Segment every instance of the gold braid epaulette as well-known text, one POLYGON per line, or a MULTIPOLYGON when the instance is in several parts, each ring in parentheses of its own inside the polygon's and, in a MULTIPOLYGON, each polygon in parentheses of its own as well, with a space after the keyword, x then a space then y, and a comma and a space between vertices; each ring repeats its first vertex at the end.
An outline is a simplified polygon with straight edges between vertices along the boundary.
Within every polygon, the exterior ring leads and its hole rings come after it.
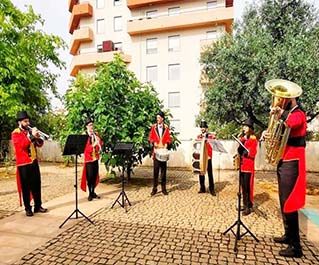
POLYGON ((17 128, 13 130, 13 133, 21 133, 22 131, 21 132, 20 128, 17 128))

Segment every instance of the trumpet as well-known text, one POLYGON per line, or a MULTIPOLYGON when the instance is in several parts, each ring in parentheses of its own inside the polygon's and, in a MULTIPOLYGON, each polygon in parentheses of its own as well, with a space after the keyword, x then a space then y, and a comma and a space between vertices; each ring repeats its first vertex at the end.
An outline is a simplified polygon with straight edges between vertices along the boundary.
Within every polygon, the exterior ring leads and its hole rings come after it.
MULTIPOLYGON (((51 139, 50 135, 47 134, 37 129, 38 134, 39 132, 40 138, 42 138, 44 140, 51 140, 51 139)), ((32 131, 33 128, 29 126, 26 128, 30 131, 32 131)))

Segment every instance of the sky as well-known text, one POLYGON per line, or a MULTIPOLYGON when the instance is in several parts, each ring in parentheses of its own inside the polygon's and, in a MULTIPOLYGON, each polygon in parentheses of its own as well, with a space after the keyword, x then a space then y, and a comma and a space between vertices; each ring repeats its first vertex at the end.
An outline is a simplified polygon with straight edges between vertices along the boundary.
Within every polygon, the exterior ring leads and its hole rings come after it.
MULTIPOLYGON (((68 0, 11 0, 15 6, 17 6, 20 10, 25 11, 27 6, 31 5, 36 13, 41 15, 41 16, 45 21, 42 30, 47 33, 57 35, 61 37, 65 41, 68 46, 70 45, 71 35, 68 31, 68 29, 70 14, 68 10, 68 0)), ((70 74, 69 76, 70 71, 69 67, 71 62, 72 57, 69 53, 69 48, 59 51, 60 59, 66 63, 66 69, 61 71, 61 70, 53 68, 51 70, 52 72, 60 74, 60 76, 57 81, 58 92, 63 95, 67 89, 71 79, 70 74)), ((241 18, 243 12, 246 6, 254 2, 254 0, 234 0, 234 11, 235 21, 241 18)), ((62 107, 62 103, 58 99, 53 99, 52 102, 53 108, 58 109, 62 107)), ((309 2, 314 3, 319 8, 319 0, 309 0, 309 2)))

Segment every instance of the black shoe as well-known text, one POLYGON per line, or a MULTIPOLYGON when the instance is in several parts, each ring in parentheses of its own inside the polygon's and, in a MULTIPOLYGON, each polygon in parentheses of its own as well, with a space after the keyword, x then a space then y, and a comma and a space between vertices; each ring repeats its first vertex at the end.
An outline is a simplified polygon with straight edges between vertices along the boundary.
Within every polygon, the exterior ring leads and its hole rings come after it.
POLYGON ((31 209, 26 209, 25 212, 26 212, 26 216, 30 217, 33 216, 33 213, 31 209))
POLYGON ((246 210, 245 208, 242 214, 244 216, 246 216, 250 214, 251 213, 251 209, 250 208, 246 208, 246 210))
POLYGON ((34 209, 34 213, 45 213, 49 210, 45 208, 44 209, 41 205, 41 207, 37 208, 34 209))
POLYGON ((88 201, 92 201, 93 198, 90 194, 88 197, 88 201))
POLYGON ((210 190, 210 193, 212 196, 216 196, 216 194, 214 190, 210 190))
POLYGON ((202 188, 197 192, 200 193, 206 193, 206 189, 204 188, 203 190, 202 188))
POLYGON ((304 255, 303 254, 301 247, 297 247, 299 248, 289 245, 287 248, 279 251, 279 255, 285 257, 291 257, 300 258, 304 255))
POLYGON ((92 197, 98 199, 102 198, 101 197, 95 193, 94 193, 92 197))
POLYGON ((157 192, 158 191, 153 189, 151 193, 151 196, 154 196, 157 192))
POLYGON ((273 239, 275 243, 288 244, 289 244, 289 240, 287 236, 285 235, 284 235, 280 237, 274 237, 273 239))
POLYGON ((168 194, 167 190, 163 189, 165 190, 162 190, 162 192, 164 195, 168 195, 168 194))

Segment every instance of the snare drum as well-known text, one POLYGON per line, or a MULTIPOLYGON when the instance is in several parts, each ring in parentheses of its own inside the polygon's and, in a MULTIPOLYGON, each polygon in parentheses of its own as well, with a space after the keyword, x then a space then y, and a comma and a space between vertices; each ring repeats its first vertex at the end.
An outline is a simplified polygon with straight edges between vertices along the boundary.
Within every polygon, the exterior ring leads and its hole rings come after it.
POLYGON ((159 161, 163 162, 167 162, 169 159, 169 151, 167 149, 163 148, 157 148, 159 149, 155 149, 155 158, 159 161))

